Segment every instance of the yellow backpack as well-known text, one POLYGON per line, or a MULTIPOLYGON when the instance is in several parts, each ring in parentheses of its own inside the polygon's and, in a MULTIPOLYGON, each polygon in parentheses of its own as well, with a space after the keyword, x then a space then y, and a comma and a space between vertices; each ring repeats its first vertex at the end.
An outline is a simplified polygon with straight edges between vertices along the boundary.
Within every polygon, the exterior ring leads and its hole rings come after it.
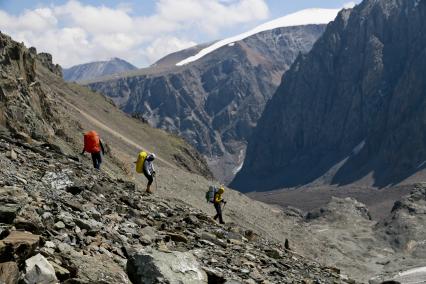
POLYGON ((146 158, 148 155, 148 153, 144 151, 141 151, 138 156, 138 158, 136 164, 136 172, 139 173, 143 173, 143 168, 144 162, 146 158))

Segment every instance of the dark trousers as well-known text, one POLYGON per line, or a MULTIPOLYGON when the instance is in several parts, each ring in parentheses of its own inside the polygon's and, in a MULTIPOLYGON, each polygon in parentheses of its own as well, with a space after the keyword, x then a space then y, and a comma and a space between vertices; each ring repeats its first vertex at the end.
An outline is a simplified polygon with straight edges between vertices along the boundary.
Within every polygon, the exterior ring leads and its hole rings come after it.
POLYGON ((143 171, 143 172, 145 176, 148 180, 148 185, 151 185, 153 182, 153 176, 148 174, 146 171, 143 171))
POLYGON ((98 153, 91 153, 92 161, 93 161, 93 165, 95 169, 100 169, 100 166, 102 162, 102 159, 101 152, 96 152, 98 153))
POLYGON ((221 203, 214 203, 214 207, 215 207, 217 213, 214 218, 215 220, 219 218, 219 220, 220 224, 224 224, 223 218, 222 215, 222 210, 221 203))

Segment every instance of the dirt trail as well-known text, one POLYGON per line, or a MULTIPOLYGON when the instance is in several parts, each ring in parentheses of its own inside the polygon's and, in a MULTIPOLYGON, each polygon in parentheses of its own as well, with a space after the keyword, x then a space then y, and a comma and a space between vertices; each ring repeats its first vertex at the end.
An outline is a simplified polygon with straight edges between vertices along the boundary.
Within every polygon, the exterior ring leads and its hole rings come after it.
MULTIPOLYGON (((76 110, 88 120, 95 125, 100 128, 121 139, 128 144, 135 147, 139 149, 143 149, 148 152, 153 152, 146 148, 114 130, 109 127, 86 112, 80 109, 65 99, 63 99, 64 103, 76 110)), ((177 168, 177 166, 170 163, 157 155, 156 154, 156 159, 160 161, 164 164, 172 168, 177 168)))

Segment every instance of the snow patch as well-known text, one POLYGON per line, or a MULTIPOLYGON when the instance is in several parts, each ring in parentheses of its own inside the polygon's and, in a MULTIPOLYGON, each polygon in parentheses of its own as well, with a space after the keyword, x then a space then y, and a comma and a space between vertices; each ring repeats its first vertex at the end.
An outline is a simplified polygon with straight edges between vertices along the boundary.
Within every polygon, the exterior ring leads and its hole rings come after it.
POLYGON ((359 154, 364 147, 365 147, 366 141, 364 140, 356 146, 352 151, 352 154, 355 155, 359 154))
POLYGON ((327 24, 335 19, 340 9, 306 9, 274 20, 263 24, 247 32, 228 38, 219 41, 203 49, 195 55, 187 58, 177 63, 176 66, 182 66, 191 63, 222 47, 242 40, 258 33, 278 28, 314 24, 327 24))
POLYGON ((233 47, 235 44, 235 42, 228 44, 229 47, 233 47))
POLYGON ((244 164, 244 161, 245 151, 243 148, 239 153, 238 160, 241 161, 241 164, 232 171, 235 176, 242 168, 244 164))
POLYGON ((244 164, 244 162, 242 162, 238 167, 233 170, 233 174, 235 174, 236 175, 242 168, 244 164))

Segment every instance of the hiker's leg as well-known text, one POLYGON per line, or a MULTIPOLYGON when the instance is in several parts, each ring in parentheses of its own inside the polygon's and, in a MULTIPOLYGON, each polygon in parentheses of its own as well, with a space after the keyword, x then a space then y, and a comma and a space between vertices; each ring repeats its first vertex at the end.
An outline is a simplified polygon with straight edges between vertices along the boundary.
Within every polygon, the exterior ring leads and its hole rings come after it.
POLYGON ((94 167, 94 168, 99 169, 100 169, 100 165, 102 160, 101 159, 101 153, 99 152, 97 153, 92 153, 92 159, 94 167))
POLYGON ((97 168, 97 162, 96 153, 91 153, 92 163, 93 161, 93 167, 96 168, 97 168))
POLYGON ((218 217, 220 222, 221 218, 222 220, 221 213, 222 215, 221 211, 221 207, 220 203, 214 203, 214 206, 216 210, 216 214, 217 213, 214 218, 216 220, 218 217))
POLYGON ((152 183, 153 183, 153 177, 144 172, 145 177, 148 179, 148 183, 147 185, 146 192, 151 193, 151 192, 150 188, 152 183))
POLYGON ((102 161, 102 155, 100 151, 98 154, 98 169, 100 169, 102 161))
POLYGON ((219 223, 221 224, 225 224, 224 220, 223 222, 222 210, 220 204, 219 206, 220 210, 219 219, 219 223))
POLYGON ((220 224, 224 224, 223 218, 222 215, 222 208, 220 203, 215 203, 215 208, 217 212, 217 216, 216 214, 215 219, 218 218, 219 218, 219 222, 220 224))

